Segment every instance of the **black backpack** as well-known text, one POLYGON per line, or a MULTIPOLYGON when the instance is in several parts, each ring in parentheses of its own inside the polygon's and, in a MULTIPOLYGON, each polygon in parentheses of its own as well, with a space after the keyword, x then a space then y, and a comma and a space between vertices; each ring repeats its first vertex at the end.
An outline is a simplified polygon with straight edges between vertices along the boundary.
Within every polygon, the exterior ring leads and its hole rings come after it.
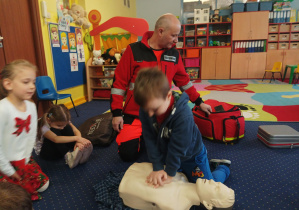
POLYGON ((112 119, 113 117, 111 112, 108 112, 88 119, 78 128, 81 133, 82 137, 83 137, 91 141, 93 145, 106 146, 110 145, 111 143, 115 138, 117 134, 117 132, 113 130, 112 123, 112 119))

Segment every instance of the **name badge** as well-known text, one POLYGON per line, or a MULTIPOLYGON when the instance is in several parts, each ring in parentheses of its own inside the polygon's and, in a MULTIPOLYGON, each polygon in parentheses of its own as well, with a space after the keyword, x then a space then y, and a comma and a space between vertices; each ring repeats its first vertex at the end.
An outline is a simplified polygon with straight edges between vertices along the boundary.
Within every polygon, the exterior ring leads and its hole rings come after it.
POLYGON ((172 56, 164 55, 164 59, 165 61, 176 62, 176 57, 172 56))

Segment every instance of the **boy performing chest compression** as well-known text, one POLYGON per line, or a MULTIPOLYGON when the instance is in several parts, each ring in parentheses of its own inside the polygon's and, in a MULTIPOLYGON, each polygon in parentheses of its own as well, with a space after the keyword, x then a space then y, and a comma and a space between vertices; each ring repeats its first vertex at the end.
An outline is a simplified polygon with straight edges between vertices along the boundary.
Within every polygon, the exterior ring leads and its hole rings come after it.
POLYGON ((194 122, 192 111, 188 105, 189 97, 185 92, 180 96, 176 93, 171 91, 166 77, 161 71, 156 68, 148 68, 140 71, 137 76, 134 89, 134 98, 137 104, 141 107, 139 113, 140 120, 142 124, 142 129, 147 151, 148 157, 153 166, 153 170, 147 178, 146 182, 150 185, 156 188, 165 184, 170 183, 178 170, 184 173, 187 177, 189 181, 195 183, 197 178, 212 179, 217 182, 224 182, 228 177, 230 173, 229 167, 231 163, 229 160, 221 159, 212 159, 209 164, 207 156, 207 151, 203 143, 201 134, 197 126, 194 122), (210 163, 215 169, 212 173, 210 169, 210 163))

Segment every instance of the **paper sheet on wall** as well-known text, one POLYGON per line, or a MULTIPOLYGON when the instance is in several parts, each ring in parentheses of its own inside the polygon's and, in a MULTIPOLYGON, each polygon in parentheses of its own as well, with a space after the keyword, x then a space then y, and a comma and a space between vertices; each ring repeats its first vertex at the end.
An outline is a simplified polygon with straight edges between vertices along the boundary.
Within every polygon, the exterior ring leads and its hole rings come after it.
POLYGON ((49 24, 49 31, 50 35, 51 43, 53 47, 60 47, 60 42, 59 37, 57 24, 49 24))
POLYGON ((77 50, 76 46, 76 42, 75 33, 68 33, 69 43, 70 52, 76 52, 76 48, 77 50))
POLYGON ((60 33, 61 47, 62 52, 69 52, 68 45, 67 32, 58 32, 60 33))
POLYGON ((77 42, 77 48, 78 58, 78 62, 85 62, 85 57, 83 44, 82 33, 81 28, 76 28, 75 31, 77 42))
POLYGON ((59 30, 64 31, 70 32, 70 20, 64 16, 63 16, 59 18, 58 22, 59 30))
POLYGON ((78 60, 78 62, 85 62, 85 58, 84 49, 83 45, 77 45, 78 60))
POLYGON ((70 53, 70 57, 71 71, 78 71, 78 66, 77 53, 70 53))

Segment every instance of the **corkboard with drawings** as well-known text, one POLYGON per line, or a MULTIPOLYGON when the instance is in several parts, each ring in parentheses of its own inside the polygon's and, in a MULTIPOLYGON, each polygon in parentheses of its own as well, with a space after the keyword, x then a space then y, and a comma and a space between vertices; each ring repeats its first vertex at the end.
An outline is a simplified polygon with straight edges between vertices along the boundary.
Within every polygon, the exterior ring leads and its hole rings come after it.
POLYGON ((70 26, 70 31, 62 31, 58 29, 58 24, 53 23, 49 23, 49 32, 51 48, 54 69, 56 86, 57 90, 62 90, 80 85, 86 84, 85 61, 85 56, 83 44, 82 28, 70 26))

